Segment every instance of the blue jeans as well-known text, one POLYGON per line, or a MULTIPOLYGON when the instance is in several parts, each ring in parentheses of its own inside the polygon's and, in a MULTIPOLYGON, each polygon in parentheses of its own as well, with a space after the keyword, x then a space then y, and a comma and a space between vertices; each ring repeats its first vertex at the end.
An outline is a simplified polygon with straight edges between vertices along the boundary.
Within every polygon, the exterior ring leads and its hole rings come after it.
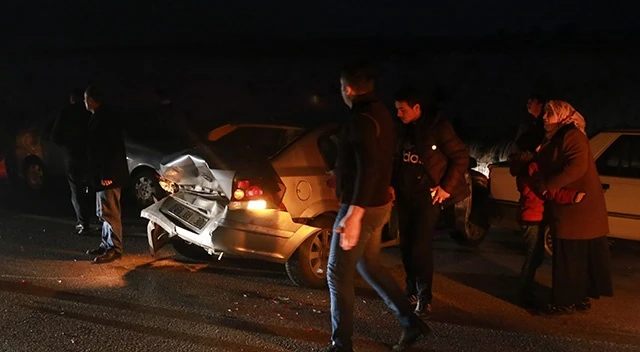
POLYGON ((366 208, 362 221, 362 229, 358 243, 353 249, 346 251, 340 247, 340 234, 336 233, 335 229, 347 212, 349 205, 342 204, 339 210, 334 227, 328 264, 327 277, 331 300, 332 334, 332 342, 337 346, 347 350, 352 348, 353 318, 355 296, 354 287, 354 280, 356 269, 369 284, 375 290, 394 313, 404 328, 414 327, 415 316, 411 307, 401 288, 386 269, 380 263, 380 254, 381 236, 384 225, 389 221, 392 205, 390 203, 383 206, 366 208))
POLYGON ((122 253, 122 232, 121 209, 120 199, 121 193, 121 188, 114 188, 97 192, 96 203, 96 210, 98 219, 102 222, 102 241, 100 246, 108 250, 113 250, 117 253, 122 253))

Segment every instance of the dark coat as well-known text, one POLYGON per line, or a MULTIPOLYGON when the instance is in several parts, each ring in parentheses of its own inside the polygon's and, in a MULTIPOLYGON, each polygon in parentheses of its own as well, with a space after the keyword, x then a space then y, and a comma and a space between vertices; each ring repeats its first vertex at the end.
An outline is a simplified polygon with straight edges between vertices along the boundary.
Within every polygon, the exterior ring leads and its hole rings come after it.
POLYGON ((581 240, 593 239, 609 234, 608 215, 601 181, 598 174, 587 136, 572 124, 563 127, 541 148, 536 158, 542 175, 543 182, 542 191, 546 190, 553 192, 565 187, 586 193, 581 203, 565 205, 554 202, 548 202, 545 209, 548 213, 550 226, 557 236, 562 239, 581 240))
POLYGON ((61 147, 65 155, 65 160, 68 172, 78 171, 85 172, 88 163, 87 156, 87 129, 91 114, 80 102, 76 104, 72 104, 63 109, 59 116, 56 120, 51 134, 51 138, 54 143, 61 147))
MULTIPOLYGON (((445 207, 459 202, 470 195, 469 187, 465 179, 465 175, 468 171, 469 161, 469 152, 466 146, 456 134, 450 122, 437 112, 429 116, 420 117, 416 122, 416 148, 423 163, 426 174, 434 186, 438 185, 444 190, 451 195, 449 199, 443 203, 445 207)), ((400 137, 406 135, 406 125, 402 124, 398 127, 400 137)), ((396 150, 398 155, 402 149, 400 138, 396 150)), ((396 163, 396 172, 400 163, 396 163)))
POLYGON ((90 119, 88 129, 88 142, 89 172, 93 186, 95 187, 96 191, 113 188, 121 188, 126 186, 129 181, 129 174, 126 156, 126 150, 119 117, 106 107, 99 107, 90 119), (101 185, 101 180, 110 180, 114 183, 107 187, 101 185))
POLYGON ((341 203, 366 207, 382 206, 390 202, 389 190, 393 168, 394 149, 396 141, 395 127, 392 115, 383 103, 372 92, 356 97, 353 103, 352 110, 352 115, 343 127, 339 138, 336 171, 336 178, 337 184, 336 191, 341 203))

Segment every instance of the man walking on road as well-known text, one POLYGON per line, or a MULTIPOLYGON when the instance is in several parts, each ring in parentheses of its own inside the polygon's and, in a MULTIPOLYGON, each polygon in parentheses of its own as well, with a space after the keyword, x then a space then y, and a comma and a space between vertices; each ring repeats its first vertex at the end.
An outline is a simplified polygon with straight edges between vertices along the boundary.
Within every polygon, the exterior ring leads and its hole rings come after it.
POLYGON ((389 219, 392 206, 389 191, 392 171, 395 137, 393 118, 385 106, 374 94, 374 79, 371 69, 363 64, 350 64, 343 69, 340 79, 343 101, 352 109, 351 117, 344 125, 339 138, 336 172, 336 191, 341 205, 334 227, 329 258, 327 276, 331 299, 332 343, 326 351, 352 351, 353 320, 355 295, 354 290, 354 279, 356 268, 367 282, 375 289, 399 320, 404 329, 399 342, 393 347, 393 351, 401 351, 412 345, 421 337, 428 335, 431 331, 430 327, 414 314, 401 289, 386 269, 379 262, 382 229, 389 219))

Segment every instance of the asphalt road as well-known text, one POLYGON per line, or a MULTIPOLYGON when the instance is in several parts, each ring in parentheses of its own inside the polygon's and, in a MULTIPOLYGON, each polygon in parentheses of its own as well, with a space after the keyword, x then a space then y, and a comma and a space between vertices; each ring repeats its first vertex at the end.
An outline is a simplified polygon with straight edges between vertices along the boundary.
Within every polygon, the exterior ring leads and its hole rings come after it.
MULTIPOLYGON (((7 351, 319 351, 328 345, 330 330, 329 297, 326 290, 311 290, 295 287, 290 283, 282 266, 260 262, 226 258, 212 263, 192 263, 176 255, 171 248, 163 249, 156 259, 149 255, 142 221, 135 217, 136 209, 126 205, 125 256, 120 262, 94 266, 83 251, 98 245, 99 236, 71 236, 71 210, 66 197, 24 198, 4 189, 0 205, 0 351, 7 351)), ((436 335, 420 342, 414 350, 429 351, 640 351, 640 246, 635 243, 618 241, 612 246, 615 297, 596 300, 590 312, 561 317, 543 317, 515 305, 514 287, 521 260, 521 244, 514 234, 495 231, 476 251, 458 247, 444 234, 437 237, 434 311, 431 320, 436 335)), ((371 288, 360 279, 357 289, 355 343, 357 351, 385 351, 398 339, 400 328, 393 316, 371 288)), ((383 261, 398 281, 402 282, 402 270, 397 248, 384 249, 383 261)), ((538 273, 538 294, 542 299, 549 294, 550 260, 538 273)))

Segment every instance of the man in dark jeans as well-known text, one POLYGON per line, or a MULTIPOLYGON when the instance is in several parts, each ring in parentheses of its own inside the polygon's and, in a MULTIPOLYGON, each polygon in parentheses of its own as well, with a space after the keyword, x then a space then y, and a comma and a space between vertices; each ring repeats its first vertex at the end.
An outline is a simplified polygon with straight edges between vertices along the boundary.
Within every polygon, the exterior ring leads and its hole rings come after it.
POLYGON ((390 217, 391 206, 389 190, 392 169, 395 139, 393 118, 382 102, 373 94, 374 79, 370 68, 364 64, 349 64, 343 69, 340 80, 343 100, 353 113, 344 125, 339 138, 336 171, 336 192, 341 204, 334 228, 329 258, 327 276, 331 299, 332 333, 332 343, 327 351, 352 351, 353 317, 355 295, 354 290, 354 276, 357 269, 365 280, 375 289, 400 321, 404 329, 399 342, 393 347, 393 351, 401 351, 415 343, 421 337, 431 333, 431 328, 414 314, 401 289, 386 269, 381 265, 379 256, 382 229, 390 217))
POLYGON ((406 277, 406 295, 417 303, 415 313, 425 318, 431 311, 433 271, 433 238, 441 209, 465 199, 470 193, 465 178, 469 162, 469 154, 465 145, 458 137, 452 127, 435 104, 424 102, 418 89, 412 86, 405 86, 396 93, 395 104, 401 122, 394 166, 392 195, 396 198, 400 235, 400 245, 406 277))
POLYGON ((77 89, 70 94, 70 105, 64 108, 56 120, 52 132, 52 141, 61 147, 64 153, 67 174, 71 195, 71 200, 76 216, 75 234, 82 235, 90 231, 91 206, 95 203, 95 194, 88 186, 87 129, 90 114, 85 108, 83 102, 83 90, 77 89))
POLYGON ((122 228, 120 199, 121 195, 121 188, 126 185, 129 177, 124 140, 121 129, 119 119, 103 102, 103 93, 95 86, 89 86, 86 90, 84 95, 86 108, 92 113, 88 128, 88 141, 89 173, 93 184, 97 192, 96 212, 99 218, 103 223, 102 230, 102 241, 98 248, 88 250, 87 254, 95 256, 94 263, 107 263, 120 259, 122 254, 122 228))

